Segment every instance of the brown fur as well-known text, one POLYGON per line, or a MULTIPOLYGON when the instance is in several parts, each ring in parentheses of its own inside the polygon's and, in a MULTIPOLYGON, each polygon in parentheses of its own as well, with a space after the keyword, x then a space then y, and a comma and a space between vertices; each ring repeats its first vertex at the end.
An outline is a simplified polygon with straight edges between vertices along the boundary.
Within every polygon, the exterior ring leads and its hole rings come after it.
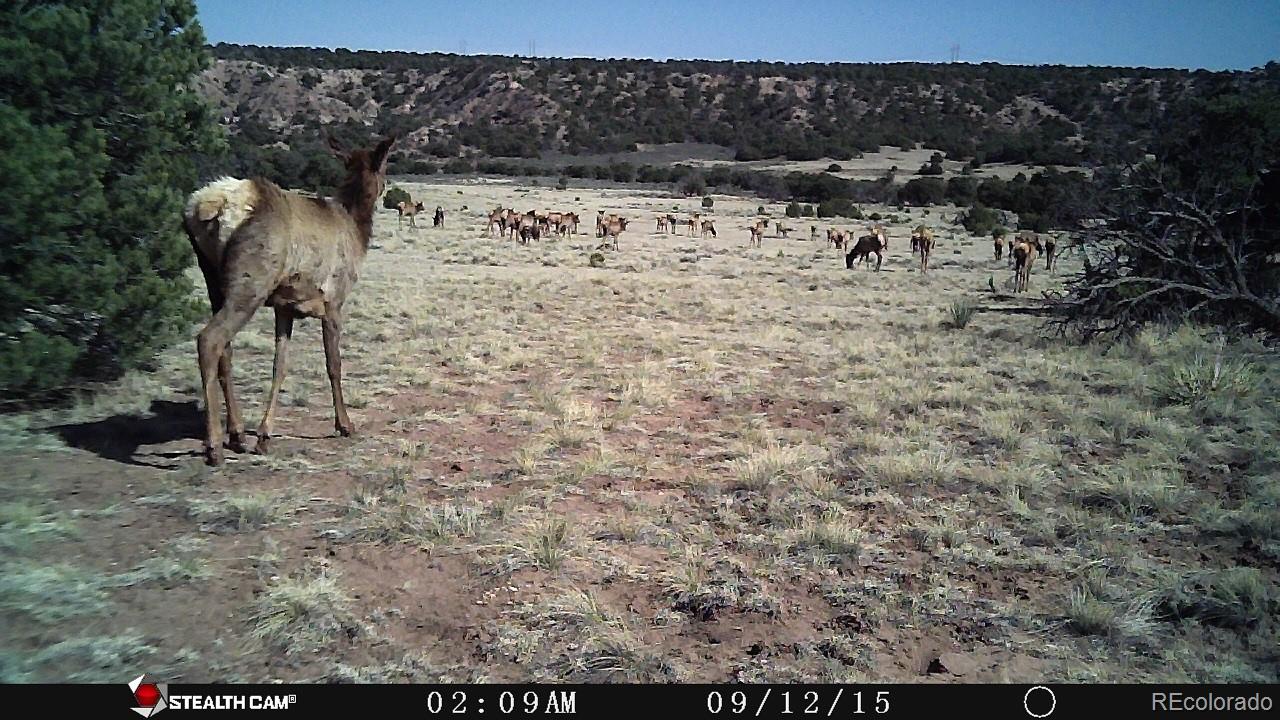
POLYGON ((402 201, 397 205, 398 217, 398 221, 401 225, 404 217, 408 215, 411 227, 416 227, 416 223, 415 218, 416 214, 425 210, 425 205, 421 202, 414 203, 410 201, 402 201))
POLYGON ((296 317, 316 317, 322 321, 323 339, 338 432, 346 437, 354 431, 342 397, 340 346, 343 306, 369 246, 375 202, 385 188, 386 159, 395 137, 388 137, 371 150, 360 149, 346 153, 330 138, 330 148, 345 161, 347 177, 335 199, 310 198, 286 191, 264 179, 218 181, 192 194, 182 220, 206 280, 213 316, 196 338, 205 407, 205 461, 213 466, 223 462, 222 428, 218 420, 218 399, 214 384, 220 382, 227 404, 229 445, 236 451, 243 450, 244 429, 234 397, 231 369, 231 341, 262 305, 271 305, 275 312, 276 351, 270 396, 258 433, 257 452, 267 453, 279 390, 285 376, 287 347, 296 317))
POLYGON ((861 260, 869 267, 869 256, 874 253, 877 257, 876 271, 880 270, 883 257, 884 245, 882 234, 871 234, 859 238, 852 248, 846 255, 846 269, 852 268, 856 261, 861 260))
POLYGON ((1024 239, 1024 235, 1020 234, 1018 242, 1014 246, 1012 256, 1014 260, 1015 276, 1015 292, 1026 292, 1029 284, 1029 276, 1039 245, 1039 239, 1030 240, 1024 239))
POLYGON ((913 245, 915 245, 920 255, 920 270, 922 274, 928 273, 928 264, 931 253, 935 243, 934 235, 932 230, 922 225, 916 228, 916 230, 913 234, 913 245))
POLYGON ((618 237, 625 230, 628 222, 627 219, 615 216, 610 216, 610 219, 603 229, 603 237, 607 238, 611 237, 613 241, 613 246, 615 250, 619 250, 618 237))

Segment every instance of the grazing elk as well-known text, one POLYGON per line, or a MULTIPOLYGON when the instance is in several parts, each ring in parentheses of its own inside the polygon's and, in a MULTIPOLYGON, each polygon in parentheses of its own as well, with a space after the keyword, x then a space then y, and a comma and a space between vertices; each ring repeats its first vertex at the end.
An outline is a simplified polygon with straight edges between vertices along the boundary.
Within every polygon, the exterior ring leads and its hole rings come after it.
POLYGON ((228 443, 234 451, 244 451, 244 428, 233 393, 231 341, 261 306, 270 305, 275 311, 275 360, 267 408, 257 434, 256 452, 268 453, 278 396, 286 373, 287 349, 295 318, 312 317, 321 319, 326 365, 333 398, 336 431, 347 437, 355 431, 342 398, 340 345, 344 303, 358 276, 358 270, 370 246, 375 202, 384 190, 387 159, 395 136, 379 141, 372 149, 343 150, 331 137, 327 140, 332 151, 345 162, 346 177, 335 199, 313 198, 289 192, 264 179, 222 178, 190 194, 181 218, 206 281, 212 312, 211 321, 197 334, 197 348, 205 410, 205 461, 212 466, 223 462, 222 434, 215 383, 219 383, 226 400, 228 443))
POLYGON ((717 237, 715 227, 712 220, 702 221, 701 227, 702 237, 704 241, 709 233, 713 238, 717 237))
POLYGON ((882 231, 860 237, 846 255, 846 269, 852 268, 856 261, 860 260, 869 268, 869 256, 874 253, 877 258, 876 271, 880 271, 885 247, 885 234, 882 231))
POLYGON ((668 233, 667 232, 667 216, 663 215, 657 216, 657 227, 656 232, 664 234, 668 233))
POLYGON ((415 215, 419 212, 424 211, 425 207, 422 202, 401 201, 397 204, 398 218, 398 224, 402 224, 405 216, 409 217, 411 227, 416 227, 415 215))
POLYGON ((784 239, 787 239, 787 235, 791 229, 784 226, 783 222, 776 222, 775 224, 777 235, 784 239))

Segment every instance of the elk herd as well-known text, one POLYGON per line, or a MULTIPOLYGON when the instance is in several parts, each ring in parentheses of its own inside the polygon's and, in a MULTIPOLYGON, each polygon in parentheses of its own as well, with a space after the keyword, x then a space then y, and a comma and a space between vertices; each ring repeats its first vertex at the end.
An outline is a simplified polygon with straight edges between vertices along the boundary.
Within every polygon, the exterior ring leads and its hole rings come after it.
MULTIPOLYGON (((319 318, 337 433, 347 437, 355 431, 343 400, 341 338, 345 300, 355 284, 372 236, 375 204, 385 189, 388 154, 396 139, 392 135, 366 148, 347 150, 329 138, 330 150, 344 163, 347 175, 334 198, 313 197, 285 190, 265 179, 220 178, 189 194, 181 218, 206 284, 212 316, 196 339, 205 425, 204 454, 206 463, 217 466, 224 460, 224 428, 219 419, 220 399, 225 400, 226 446, 239 453, 245 450, 246 432, 234 391, 232 372, 232 340, 262 306, 272 307, 275 315, 275 354, 272 380, 265 412, 257 430, 255 452, 269 452, 278 399, 286 372, 287 351, 296 319, 319 318)), ((496 231, 525 243, 541 237, 577 235, 580 217, 572 212, 531 210, 524 213, 498 207, 488 214, 488 235, 496 231)), ((1023 231, 1015 238, 994 234, 994 253, 998 262, 1006 252, 1015 271, 1015 292, 1026 292, 1030 270, 1039 253, 1045 255, 1046 269, 1053 270, 1057 243, 1052 235, 1023 231)), ((889 243, 885 226, 877 224, 855 239, 853 231, 828 228, 827 243, 845 252, 846 269, 861 261, 867 267, 874 253, 878 272, 889 243)), ((681 227, 704 238, 717 236, 714 220, 694 213, 682 221, 670 213, 656 217, 657 232, 678 234, 681 227)), ((628 228, 628 217, 597 211, 596 236, 618 248, 618 236, 628 228)), ((920 224, 911 232, 911 251, 919 256, 921 274, 927 273, 935 241, 932 229, 920 224)), ((412 227, 426 204, 407 200, 397 205, 400 224, 407 216, 412 227)), ((771 222, 761 218, 748 227, 750 247, 760 247, 771 222)), ((432 219, 436 228, 444 225, 445 213, 438 205, 432 219)), ((774 221, 776 236, 786 238, 791 228, 774 221)), ((810 227, 809 239, 816 242, 820 233, 816 225, 810 227)))

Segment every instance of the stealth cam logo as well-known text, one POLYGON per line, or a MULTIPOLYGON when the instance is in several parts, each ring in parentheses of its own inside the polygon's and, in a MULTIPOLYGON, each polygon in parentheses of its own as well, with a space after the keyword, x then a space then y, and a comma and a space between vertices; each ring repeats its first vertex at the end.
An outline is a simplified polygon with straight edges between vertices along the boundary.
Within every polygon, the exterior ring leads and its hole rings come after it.
POLYGON ((139 706, 131 708, 144 718, 148 718, 165 709, 167 705, 167 683, 158 684, 146 681, 148 677, 144 674, 127 683, 139 706))

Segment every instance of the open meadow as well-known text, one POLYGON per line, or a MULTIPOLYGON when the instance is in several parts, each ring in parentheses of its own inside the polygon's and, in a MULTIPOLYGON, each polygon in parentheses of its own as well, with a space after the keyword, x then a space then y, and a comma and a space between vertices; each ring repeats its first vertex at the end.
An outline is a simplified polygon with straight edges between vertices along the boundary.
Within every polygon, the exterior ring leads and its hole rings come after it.
MULTIPOLYGON (((864 233, 870 221, 784 217, 784 204, 763 204, 771 220, 761 248, 748 248, 748 230, 763 200, 713 194, 714 208, 660 191, 557 189, 497 181, 396 184, 427 205, 414 226, 378 204, 372 246, 348 303, 342 354, 355 437, 336 437, 318 322, 301 320, 294 334, 272 455, 229 453, 221 468, 202 464, 198 365, 193 341, 167 349, 151 372, 137 372, 72 406, 0 417, 7 478, 0 486, 0 681, 124 681, 144 670, 175 682, 235 681, 942 682, 1278 681, 1280 674, 1279 360, 1258 342, 1226 341, 1191 327, 1146 331, 1129 340, 1082 344, 1047 332, 1036 301, 1079 267, 1080 257, 1064 252, 1052 274, 1037 257, 1027 294, 1013 295, 1009 262, 993 258, 992 241, 952 224, 956 208, 861 208, 884 215, 890 245, 881 271, 850 268, 824 238, 828 225, 864 233), (487 212, 497 207, 579 212, 579 235, 524 244, 486 234, 487 212), (597 209, 632 220, 599 268, 590 266, 597 209), (699 212, 716 223, 716 238, 655 233, 655 216, 699 212), (920 274, 909 232, 923 222, 937 235, 929 274, 920 274), (445 208, 445 227, 431 227, 434 207, 445 208)), ((257 427, 272 372, 272 313, 264 308, 234 340, 236 384, 249 428, 257 427)))

